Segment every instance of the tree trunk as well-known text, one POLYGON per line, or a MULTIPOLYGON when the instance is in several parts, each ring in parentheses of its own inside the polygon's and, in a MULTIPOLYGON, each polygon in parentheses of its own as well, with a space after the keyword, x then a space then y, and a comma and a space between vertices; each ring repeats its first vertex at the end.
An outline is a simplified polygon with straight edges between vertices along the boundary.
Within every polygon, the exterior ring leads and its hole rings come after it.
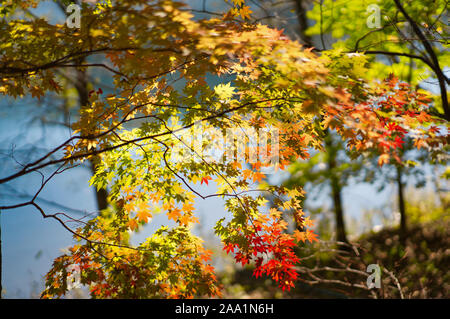
MULTIPOLYGON (((85 70, 78 69, 76 72, 76 76, 74 84, 78 94, 79 104, 80 107, 88 104, 89 95, 88 90, 88 79, 85 70)), ((108 204, 107 200, 108 194, 106 190, 104 189, 97 190, 96 188, 96 197, 97 207, 99 211, 106 209, 108 204)), ((63 3, 57 0, 57 4, 60 8, 63 14, 67 14, 66 10, 67 6, 63 3)), ((94 175, 96 166, 94 160, 90 160, 91 170, 94 175)), ((82 64, 85 62, 83 58, 76 60, 77 64, 82 64)), ((63 114, 66 116, 68 114, 63 114)))
POLYGON ((402 235, 405 235, 407 230, 406 210, 405 206, 404 195, 404 190, 402 180, 402 171, 401 167, 397 165, 396 170, 397 174, 396 179, 398 191, 398 206, 400 214, 400 231, 402 235))
POLYGON ((301 39, 308 47, 312 47, 313 45, 311 37, 305 34, 306 29, 308 28, 306 12, 307 12, 306 8, 307 2, 306 0, 296 0, 295 2, 296 6, 296 10, 298 22, 299 24, 299 28, 298 32, 301 39))
POLYGON ((333 200, 335 211, 335 216, 336 228, 337 240, 343 242, 348 242, 346 235, 345 225, 344 220, 344 215, 342 205, 342 195, 341 189, 335 178, 333 178, 331 182, 332 186, 332 192, 333 200))
MULTIPOLYGON (((76 89, 78 94, 80 107, 87 105, 89 100, 88 85, 88 81, 86 73, 84 70, 77 70, 77 76, 75 84, 76 89)), ((108 194, 106 189, 96 189, 96 198, 98 210, 100 211, 107 208, 108 204, 107 198, 108 194)), ((96 169, 95 160, 90 159, 91 170, 94 175, 96 169)), ((84 62, 83 59, 80 59, 79 64, 81 64, 84 62)))
POLYGON ((328 153, 328 168, 330 176, 330 182, 333 201, 335 214, 336 236, 337 240, 343 242, 348 242, 346 234, 344 218, 344 213, 342 203, 342 187, 338 177, 335 171, 337 164, 336 157, 337 159, 337 147, 333 143, 331 134, 327 130, 327 135, 325 139, 326 150, 328 153))
MULTIPOLYGON (((97 206, 99 211, 106 209, 108 206, 108 200, 107 202, 108 193, 106 189, 96 189, 96 196, 97 206)), ((96 169, 96 167, 93 161, 92 160, 90 161, 91 165, 92 174, 94 174, 96 169)))

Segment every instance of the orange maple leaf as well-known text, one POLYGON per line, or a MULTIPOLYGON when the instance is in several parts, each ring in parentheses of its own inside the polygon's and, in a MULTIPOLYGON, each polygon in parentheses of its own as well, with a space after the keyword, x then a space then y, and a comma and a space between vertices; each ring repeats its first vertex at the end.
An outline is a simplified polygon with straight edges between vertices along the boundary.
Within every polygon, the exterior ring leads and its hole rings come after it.
POLYGON ((421 123, 430 121, 430 115, 423 111, 422 110, 418 116, 417 115, 417 120, 421 123))
POLYGON ((136 214, 136 216, 140 222, 144 222, 146 223, 148 222, 148 218, 151 218, 152 216, 152 215, 148 210, 144 210, 143 208, 143 210, 139 210, 136 214))
POLYGON ((184 225, 187 225, 192 222, 197 223, 199 222, 197 218, 189 214, 184 214, 179 218, 179 222, 184 225))
POLYGON ((138 224, 135 219, 130 219, 127 224, 129 228, 133 231, 138 228, 138 224))
POLYGON ((312 227, 314 223, 314 220, 311 220, 309 216, 305 218, 303 222, 303 225, 306 227, 312 227))
POLYGON ((306 239, 312 243, 313 241, 317 241, 318 243, 318 238, 317 240, 318 235, 313 232, 314 231, 308 230, 307 229, 306 235, 306 239))
POLYGON ((243 175, 244 179, 246 179, 251 176, 253 172, 250 170, 247 169, 243 170, 243 175))
POLYGON ((192 204, 190 203, 184 203, 182 209, 182 210, 186 212, 190 212, 194 210, 194 208, 192 204))
POLYGON ((294 230, 293 236, 297 242, 301 242, 299 241, 305 242, 306 240, 306 233, 304 232, 300 232, 300 231, 296 229, 297 230, 294 230))
POLYGON ((169 210, 167 213, 167 215, 169 219, 173 219, 175 221, 179 220, 178 219, 181 215, 181 210, 178 208, 174 208, 173 210, 169 210))
POLYGON ((237 161, 234 161, 232 164, 233 169, 237 169, 238 168, 242 169, 242 165, 237 161))
POLYGON ((253 175, 253 182, 261 182, 262 178, 266 177, 266 175, 260 172, 254 172, 253 175))

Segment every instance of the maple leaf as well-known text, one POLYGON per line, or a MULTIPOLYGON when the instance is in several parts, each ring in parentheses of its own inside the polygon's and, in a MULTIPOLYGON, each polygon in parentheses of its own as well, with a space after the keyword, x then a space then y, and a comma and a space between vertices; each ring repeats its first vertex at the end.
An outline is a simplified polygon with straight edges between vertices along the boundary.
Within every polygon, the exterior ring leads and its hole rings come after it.
POLYGON ((314 241, 318 242, 318 238, 317 240, 318 235, 313 232, 312 230, 307 230, 306 235, 306 239, 312 243, 314 241))
POLYGON ((239 161, 234 161, 232 164, 233 169, 237 170, 235 169, 239 168, 242 169, 242 167, 241 163, 237 162, 239 161))
POLYGON ((251 15, 252 11, 249 6, 242 6, 239 11, 240 16, 244 19, 250 19, 250 13, 251 15))
POLYGON ((258 162, 254 163, 251 164, 253 169, 255 170, 259 170, 262 164, 259 160, 258 162))
POLYGON ((212 180, 212 178, 208 176, 204 177, 201 179, 201 184, 206 183, 204 184, 208 185, 208 180, 212 180))
POLYGON ((428 122, 430 119, 431 118, 430 115, 423 111, 422 110, 418 116, 417 115, 417 120, 421 123, 428 122))
POLYGON ((402 144, 406 143, 398 136, 396 136, 393 143, 394 143, 394 147, 396 148, 399 147, 397 148, 401 148, 403 147, 402 144))
POLYGON ((213 253, 212 251, 208 250, 205 249, 201 255, 200 254, 200 258, 203 262, 207 262, 211 260, 211 257, 213 253))
POLYGON ((309 216, 308 216, 304 219, 303 224, 306 227, 312 227, 314 223, 314 220, 311 220, 309 216))
POLYGON ((44 95, 44 91, 39 87, 38 86, 34 86, 30 88, 30 90, 32 97, 37 97, 39 99, 44 95))
POLYGON ((233 96, 235 88, 233 87, 231 87, 231 83, 226 83, 228 84, 221 84, 217 85, 214 89, 215 92, 219 98, 219 99, 226 100, 230 99, 233 96))
POLYGON ((134 203, 132 202, 127 202, 127 203, 123 205, 124 210, 129 213, 133 211, 135 207, 134 203))
POLYGON ((129 228, 133 231, 137 229, 138 228, 138 224, 135 219, 130 219, 127 224, 129 228))
POLYGON ((147 210, 144 209, 140 210, 136 213, 136 216, 140 222, 148 223, 148 218, 152 218, 152 214, 147 210))
POLYGON ((172 201, 167 201, 169 202, 164 202, 162 208, 165 210, 169 210, 173 209, 174 205, 173 205, 172 201))
POLYGON ((189 214, 183 214, 179 219, 180 224, 184 225, 188 225, 190 223, 197 223, 199 222, 197 218, 189 214))
POLYGON ((416 138, 414 141, 414 146, 418 149, 420 149, 428 144, 426 142, 425 140, 420 138, 416 138))
POLYGON ((246 169, 244 171, 243 169, 243 173, 242 171, 244 179, 246 179, 252 175, 253 173, 253 171, 246 169))
POLYGON ((260 172, 254 172, 253 175, 253 182, 261 182, 262 180, 262 178, 266 177, 266 175, 260 172))
POLYGON ((301 242, 299 241, 305 242, 307 238, 306 236, 306 232, 300 232, 300 231, 296 229, 293 234, 294 237, 297 242, 301 242))
POLYGON ((438 127, 434 126, 430 126, 429 131, 430 132, 435 134, 440 132, 440 129, 438 127))
POLYGON ((167 214, 168 218, 173 220, 176 221, 178 220, 181 215, 181 210, 179 208, 175 208, 173 209, 168 211, 167 214))
POLYGON ((184 203, 182 209, 183 211, 188 212, 192 212, 194 209, 193 205, 190 203, 184 203))
POLYGON ((389 154, 385 154, 387 153, 380 155, 378 159, 378 164, 379 166, 383 166, 385 164, 389 163, 389 158, 390 158, 389 154))

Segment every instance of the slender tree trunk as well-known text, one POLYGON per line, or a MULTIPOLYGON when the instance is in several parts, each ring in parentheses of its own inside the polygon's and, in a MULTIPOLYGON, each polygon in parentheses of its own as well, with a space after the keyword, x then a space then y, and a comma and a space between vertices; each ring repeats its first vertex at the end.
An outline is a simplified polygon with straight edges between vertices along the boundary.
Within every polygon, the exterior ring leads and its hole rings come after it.
POLYGON ((295 0, 297 17, 299 25, 299 29, 298 32, 301 39, 308 47, 312 47, 313 45, 311 37, 305 34, 306 29, 308 28, 306 12, 307 0, 295 0))
POLYGON ((335 208, 336 230, 337 236, 337 240, 343 242, 348 242, 346 235, 344 219, 344 215, 342 207, 341 194, 341 190, 338 184, 335 183, 335 181, 332 181, 332 190, 333 200, 335 208))
MULTIPOLYGON (((75 84, 76 89, 78 93, 80 107, 88 104, 89 95, 88 90, 88 81, 86 73, 84 70, 77 70, 77 76, 75 84)), ((107 198, 108 194, 106 189, 96 189, 96 198, 98 210, 100 211, 107 208, 108 204, 107 198)), ((94 174, 96 169, 95 159, 90 159, 90 162, 92 174, 94 174)), ((81 64, 85 61, 81 60, 78 62, 81 64)))
POLYGON ((344 219, 344 212, 342 202, 342 187, 339 178, 336 174, 335 170, 337 166, 337 148, 333 143, 331 134, 327 130, 327 135, 325 139, 326 149, 328 153, 328 168, 330 175, 330 182, 335 214, 336 233, 336 237, 338 241, 344 242, 348 242, 346 234, 345 224, 344 219))
POLYGON ((331 182, 332 194, 335 212, 336 234, 338 241, 344 242, 348 242, 346 235, 343 207, 342 206, 342 194, 341 187, 336 177, 332 175, 331 182))
MULTIPOLYGON (((342 187, 338 177, 335 173, 337 152, 335 145, 333 145, 332 137, 329 131, 325 131, 326 135, 325 141, 327 150, 329 152, 328 163, 328 167, 330 174, 330 180, 334 209, 335 213, 336 235, 337 240, 343 242, 348 242, 346 234, 346 231, 344 219, 344 212, 342 202, 342 187)), ((307 10, 308 0, 295 0, 297 17, 299 26, 298 31, 299 36, 306 45, 310 47, 314 45, 311 37, 305 34, 305 32, 308 27, 306 14, 307 10)))
MULTIPOLYGON (((77 70, 76 77, 74 85, 77 91, 78 95, 79 103, 80 107, 88 104, 89 95, 88 90, 88 80, 86 72, 83 70, 77 70)), ((99 211, 107 208, 108 204, 107 199, 108 195, 107 190, 103 189, 99 189, 101 190, 96 190, 96 197, 97 207, 99 211)), ((66 10, 67 6, 63 3, 59 1, 57 2, 63 14, 67 14, 66 10)), ((91 170, 94 175, 96 169, 95 160, 90 160, 91 170)), ((79 64, 83 64, 85 58, 81 58, 76 62, 79 64)))
MULTIPOLYGON (((96 188, 96 198, 98 210, 100 211, 107 208, 108 206, 108 200, 107 202, 108 193, 106 189, 101 189, 97 190, 96 188)), ((96 167, 93 161, 91 159, 91 166, 92 174, 94 174, 96 169, 96 167)))
POLYGON ((405 235, 407 230, 407 221, 405 204, 404 195, 404 189, 402 181, 402 171, 401 167, 397 165, 396 170, 397 174, 396 179, 398 191, 398 204, 400 215, 400 231, 402 235, 405 235))

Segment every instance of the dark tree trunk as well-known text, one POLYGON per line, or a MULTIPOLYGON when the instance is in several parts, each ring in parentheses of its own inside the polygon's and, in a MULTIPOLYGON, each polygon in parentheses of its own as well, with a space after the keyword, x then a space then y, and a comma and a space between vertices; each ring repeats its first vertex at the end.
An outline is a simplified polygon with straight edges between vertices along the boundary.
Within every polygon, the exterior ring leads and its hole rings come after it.
POLYGON ((311 37, 305 34, 306 29, 308 28, 306 12, 307 1, 305 0, 295 0, 297 17, 299 25, 299 30, 298 32, 301 39, 307 47, 312 47, 313 45, 311 37))
MULTIPOLYGON (((107 202, 108 193, 106 189, 96 189, 96 196, 97 206, 99 211, 106 209, 108 206, 108 200, 107 202)), ((93 175, 95 172, 95 165, 93 161, 89 161, 91 162, 91 168, 93 175)))
MULTIPOLYGON (((88 90, 88 81, 86 73, 84 70, 77 70, 77 76, 75 84, 76 89, 78 93, 80 107, 88 104, 89 95, 88 90)), ((107 198, 108 194, 106 189, 96 189, 96 198, 98 210, 100 211, 107 208, 108 204, 107 198)), ((90 162, 92 172, 94 175, 96 168, 95 159, 91 159, 90 162)), ((83 64, 83 60, 79 60, 79 64, 83 64)))
MULTIPOLYGON (((76 72, 76 76, 74 85, 76 89, 78 94, 79 104, 80 107, 88 104, 89 95, 88 90, 88 80, 86 72, 84 70, 78 69, 76 72)), ((108 195, 107 190, 103 189, 99 189, 101 190, 96 190, 96 195, 97 207, 99 211, 106 209, 108 204, 107 199, 108 195)), ((57 0, 57 4, 58 4, 63 14, 66 14, 66 10, 67 6, 63 3, 57 0)), ((91 170, 94 175, 95 172, 95 160, 90 160, 91 170)), ((84 64, 84 58, 79 58, 76 64, 84 64)), ((80 3, 77 1, 78 5, 80 3)), ((67 116, 67 114, 64 115, 67 116)))
POLYGON ((344 214, 342 206, 342 195, 341 188, 339 184, 336 180, 337 179, 332 179, 331 183, 333 200, 335 211, 336 232, 337 236, 337 240, 343 242, 348 242, 346 235, 345 225, 344 220, 344 214))
POLYGON ((335 170, 337 166, 337 152, 338 148, 333 143, 331 134, 327 130, 327 135, 325 139, 326 149, 328 153, 328 168, 330 176, 330 183, 335 214, 336 236, 337 240, 343 242, 348 242, 346 234, 344 218, 344 214, 342 202, 342 186, 339 180, 339 178, 336 174, 335 170))
POLYGON ((405 204, 404 195, 404 190, 402 180, 402 171, 401 167, 397 165, 396 168, 397 176, 396 174, 396 179, 398 191, 398 206, 400 214, 400 231, 402 235, 405 235, 407 230, 407 221, 405 204))

